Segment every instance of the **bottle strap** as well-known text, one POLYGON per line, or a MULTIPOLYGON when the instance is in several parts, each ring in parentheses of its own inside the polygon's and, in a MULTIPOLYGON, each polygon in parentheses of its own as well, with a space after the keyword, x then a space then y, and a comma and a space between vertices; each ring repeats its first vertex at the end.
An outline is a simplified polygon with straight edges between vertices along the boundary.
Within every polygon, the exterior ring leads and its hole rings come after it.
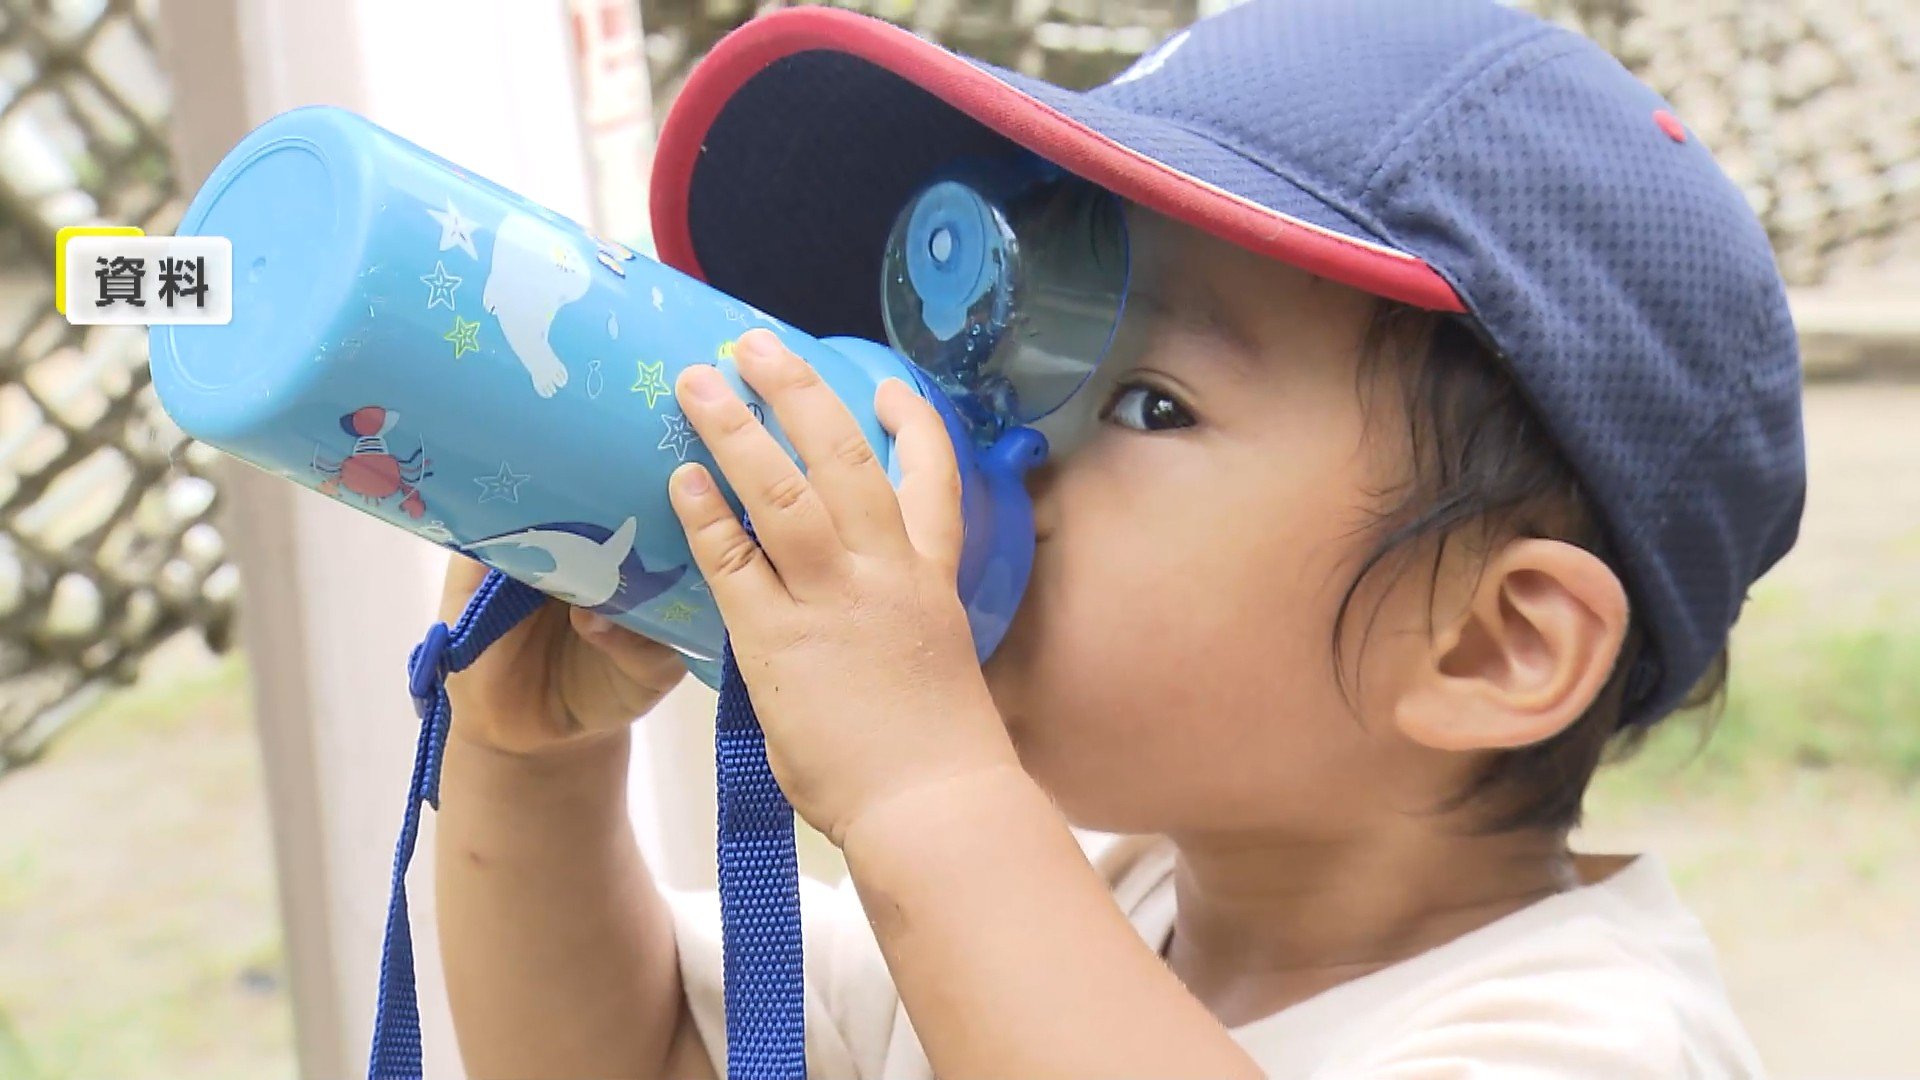
MULTIPOLYGON (((729 644, 726 648, 716 727, 719 822, 718 852, 728 1076, 734 1080, 799 1080, 805 1076, 802 945, 793 813, 768 767, 763 736, 729 644)), ((405 877, 415 849, 422 803, 438 809, 438 782, 452 712, 445 688, 446 677, 471 665, 486 648, 537 610, 547 599, 541 592, 491 570, 454 626, 436 623, 409 659, 409 687, 422 724, 402 828, 396 848, 368 1075, 371 1080, 419 1080, 424 1070, 405 877)))
POLYGON ((722 926, 723 975, 727 1038, 727 1076, 732 1080, 798 1080, 805 1077, 802 933, 793 811, 769 769, 764 736, 728 642, 726 646, 715 733, 718 810, 718 879, 722 926))
POLYGON ((536 611, 546 598, 539 592, 496 571, 489 573, 452 629, 443 622, 434 624, 409 658, 409 688, 421 726, 403 822, 394 858, 369 1071, 371 1080, 416 1080, 422 1076, 422 1050, 405 877, 414 852, 423 803, 437 808, 440 768, 451 720, 451 708, 445 686, 446 677, 469 666, 488 646, 536 611))

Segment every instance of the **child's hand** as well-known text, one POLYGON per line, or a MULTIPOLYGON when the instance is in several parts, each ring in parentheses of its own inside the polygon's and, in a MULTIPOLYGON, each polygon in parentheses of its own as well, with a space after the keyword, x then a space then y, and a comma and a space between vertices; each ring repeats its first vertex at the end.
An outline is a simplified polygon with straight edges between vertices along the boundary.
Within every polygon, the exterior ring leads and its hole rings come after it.
POLYGON ((896 381, 881 386, 875 403, 880 420, 895 438, 903 482, 897 495, 851 415, 811 368, 764 330, 741 336, 734 353, 742 376, 768 403, 807 468, 804 475, 713 367, 695 366, 683 371, 675 391, 685 413, 742 501, 759 541, 753 542, 700 464, 684 465, 671 479, 671 499, 729 630, 737 661, 765 731, 772 770, 801 816, 837 843, 862 814, 897 794, 1018 763, 981 674, 955 581, 963 538, 957 468, 943 423, 935 409, 896 381))
MULTIPOLYGON (((490 647, 471 667, 448 678, 448 693, 453 712, 452 734, 469 742, 516 754, 536 754, 564 747, 580 746, 598 736, 619 732, 655 705, 686 671, 674 650, 554 599, 490 647)), ((441 619, 452 625, 487 572, 481 564, 456 554, 449 565, 441 606, 441 619)))

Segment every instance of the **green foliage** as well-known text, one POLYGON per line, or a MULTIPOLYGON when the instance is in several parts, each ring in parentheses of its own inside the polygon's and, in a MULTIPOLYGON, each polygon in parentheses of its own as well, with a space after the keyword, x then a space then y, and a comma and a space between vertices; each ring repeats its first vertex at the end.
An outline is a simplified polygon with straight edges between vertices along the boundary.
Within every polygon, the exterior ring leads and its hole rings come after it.
POLYGON ((1750 795, 1789 772, 1832 770, 1881 778, 1899 790, 1920 785, 1920 626, 1888 619, 1850 627, 1815 625, 1796 635, 1777 626, 1736 642, 1724 711, 1720 716, 1683 714, 1667 720, 1636 756, 1605 772, 1597 784, 1611 794, 1628 797, 1653 795, 1674 788, 1699 786, 1750 795))

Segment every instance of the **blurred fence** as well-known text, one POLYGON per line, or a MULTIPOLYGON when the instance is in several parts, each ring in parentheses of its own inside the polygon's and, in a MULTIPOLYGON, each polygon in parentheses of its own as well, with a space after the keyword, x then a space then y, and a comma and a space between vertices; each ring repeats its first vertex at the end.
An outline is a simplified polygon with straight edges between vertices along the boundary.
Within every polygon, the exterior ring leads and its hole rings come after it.
MULTIPOLYGON (((132 677, 142 656, 182 630, 195 630, 218 650, 227 644, 238 584, 213 518, 219 501, 207 449, 185 441, 157 409, 146 375, 144 338, 136 329, 68 327, 52 304, 53 237, 62 225, 99 222, 170 231, 181 209, 167 154, 165 80, 157 65, 150 0, 0 0, 0 773, 29 760, 105 686, 132 677)), ((1784 272, 1796 286, 1920 253, 1920 4, 1912 0, 1690 0, 1535 0, 1527 6, 1596 38, 1663 94, 1746 190, 1774 240, 1784 272)), ((1067 85, 1102 82, 1179 26, 1230 3, 1218 0, 852 0, 843 5, 888 19, 955 49, 1067 85)), ((720 36, 757 12, 784 5, 740 0, 640 0, 656 115, 662 115, 692 65, 720 36)))
POLYGON ((35 756, 53 734, 106 686, 131 678, 146 653, 188 627, 223 648, 237 589, 219 532, 209 521, 218 499, 207 448, 189 445, 160 412, 147 384, 145 336, 137 327, 71 327, 54 308, 51 283, 55 232, 68 224, 135 224, 155 232, 171 232, 179 210, 169 161, 166 82, 156 60, 153 4, 130 0, 0 0, 0 772, 35 756))

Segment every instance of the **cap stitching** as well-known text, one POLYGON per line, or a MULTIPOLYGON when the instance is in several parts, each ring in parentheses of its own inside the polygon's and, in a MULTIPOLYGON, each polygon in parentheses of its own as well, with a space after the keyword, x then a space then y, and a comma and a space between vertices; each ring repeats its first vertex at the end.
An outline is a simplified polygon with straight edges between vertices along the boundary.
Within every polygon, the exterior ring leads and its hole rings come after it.
POLYGON ((1302 179, 1287 168, 1273 164, 1262 154, 1241 144, 1233 138, 1195 127, 1183 117, 1142 114, 1228 152, 1308 194, 1331 210, 1371 232, 1378 243, 1387 244, 1388 240, 1365 217, 1358 215, 1343 201, 1329 197, 1318 184, 1302 179))
MULTIPOLYGON (((1484 88, 1484 94, 1463 104, 1457 116, 1466 116, 1478 112, 1485 112, 1493 100, 1508 90, 1515 83, 1553 62, 1574 54, 1586 43, 1584 39, 1574 38, 1525 63, 1515 64, 1484 88)), ((1431 140, 1432 144, 1418 159, 1408 163, 1378 193, 1383 206, 1391 204, 1395 196, 1408 179, 1421 171, 1447 148, 1444 140, 1431 140)), ((1444 105, 1456 101, 1474 87, 1474 81, 1470 80, 1444 103, 1438 107, 1402 141, 1402 146, 1416 137, 1425 134, 1443 110, 1444 105)), ((1393 155, 1388 154, 1369 178, 1361 193, 1363 199, 1374 193, 1374 185, 1393 162, 1393 155)), ((1389 231, 1380 234, 1389 237, 1395 235, 1389 231)))
MULTIPOLYGON (((1713 422, 1686 444, 1679 463, 1653 497, 1652 512, 1640 522, 1619 532, 1631 552, 1650 547, 1647 539, 1666 526, 1673 518, 1673 504, 1669 497, 1683 482, 1695 478, 1703 465, 1698 449, 1715 438, 1735 418, 1740 407, 1750 403, 1754 397, 1760 365, 1749 363, 1742 366, 1740 382, 1734 392, 1728 395, 1713 422)), ((1656 701, 1671 693, 1671 672, 1666 649, 1661 648, 1658 627, 1650 619, 1644 627, 1662 660, 1661 669, 1652 687, 1644 696, 1647 701, 1656 701)), ((1743 331, 1739 355, 1749 357, 1755 354, 1755 344, 1763 331, 1758 322, 1771 320, 1772 313, 1763 308, 1743 331)), ((1678 609, 1689 607, 1678 589, 1670 590, 1678 609)))
POLYGON ((1463 95, 1471 91, 1502 61, 1510 60, 1515 52, 1535 47, 1537 42, 1560 30, 1555 25, 1530 21, 1479 44, 1473 52, 1487 54, 1482 62, 1424 109, 1416 120, 1410 112, 1391 125, 1372 149, 1379 157, 1360 184, 1356 194, 1364 198, 1399 149, 1418 136, 1436 117, 1444 112, 1463 95), (1394 139, 1395 132, 1403 128, 1402 132, 1394 139))
MULTIPOLYGON (((1753 397, 1760 364, 1742 364, 1740 381, 1734 392, 1727 396, 1713 422, 1694 439, 1685 444, 1681 466, 1669 474, 1668 479, 1655 494, 1656 506, 1660 509, 1645 524, 1628 532, 1629 536, 1640 536, 1663 527, 1672 517, 1672 507, 1666 498, 1683 479, 1692 477, 1701 465, 1697 450, 1715 436, 1734 417, 1737 407, 1749 403, 1753 397)), ((1754 346, 1761 328, 1751 322, 1743 331, 1739 355, 1750 358, 1755 352, 1754 346)), ((1755 321, 1771 319, 1771 313, 1763 307, 1755 321)))

